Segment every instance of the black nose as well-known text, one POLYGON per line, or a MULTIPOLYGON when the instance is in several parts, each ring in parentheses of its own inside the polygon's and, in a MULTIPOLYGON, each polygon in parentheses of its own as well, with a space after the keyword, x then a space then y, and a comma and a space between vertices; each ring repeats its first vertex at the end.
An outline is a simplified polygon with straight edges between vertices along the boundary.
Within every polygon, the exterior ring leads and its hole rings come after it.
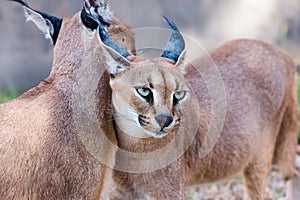
POLYGON ((155 117, 155 118, 158 124, 159 124, 162 129, 169 126, 172 123, 173 119, 172 115, 166 114, 161 114, 156 116, 155 117))

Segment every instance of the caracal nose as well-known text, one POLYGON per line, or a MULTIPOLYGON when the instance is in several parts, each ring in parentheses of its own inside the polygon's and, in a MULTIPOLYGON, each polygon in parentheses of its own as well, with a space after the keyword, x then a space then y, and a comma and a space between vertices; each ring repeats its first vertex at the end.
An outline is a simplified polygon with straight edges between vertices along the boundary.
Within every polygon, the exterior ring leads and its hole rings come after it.
POLYGON ((155 119, 161 128, 163 128, 167 127, 173 122, 173 118, 172 115, 168 114, 159 114, 161 115, 157 115, 155 118, 155 119))

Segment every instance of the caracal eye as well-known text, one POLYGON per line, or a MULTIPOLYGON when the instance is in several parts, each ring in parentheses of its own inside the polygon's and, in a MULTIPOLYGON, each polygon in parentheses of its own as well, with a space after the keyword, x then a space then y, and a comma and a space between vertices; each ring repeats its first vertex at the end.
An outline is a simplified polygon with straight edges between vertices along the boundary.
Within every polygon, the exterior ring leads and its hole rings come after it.
POLYGON ((145 98, 146 97, 150 95, 151 94, 151 90, 147 88, 138 88, 135 90, 139 93, 138 94, 145 98))
POLYGON ((186 91, 179 91, 181 92, 177 92, 174 94, 174 98, 178 101, 182 100, 182 98, 183 100, 186 95, 186 91))

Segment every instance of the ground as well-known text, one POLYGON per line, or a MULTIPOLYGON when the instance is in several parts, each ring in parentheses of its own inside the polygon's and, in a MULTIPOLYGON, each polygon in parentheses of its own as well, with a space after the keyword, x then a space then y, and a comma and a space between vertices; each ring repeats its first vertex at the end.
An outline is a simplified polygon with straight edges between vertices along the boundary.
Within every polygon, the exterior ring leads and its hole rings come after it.
MULTIPOLYGON (((187 193, 187 200, 243 200, 243 190, 242 175, 238 175, 238 176, 233 178, 233 179, 214 184, 210 184, 193 187, 188 188, 187 193)), ((265 193, 264 200, 277 200, 285 196, 286 185, 280 173, 273 169, 270 172, 268 177, 267 182, 265 193)), ((300 145, 297 150, 300 157, 300 145)))
MULTIPOLYGON (((215 184, 203 185, 196 187, 192 187, 188 189, 187 196, 187 200, 243 200, 243 192, 242 175, 239 175, 231 180, 225 181, 215 184)), ((285 192, 285 183, 282 178, 280 174, 274 170, 272 170, 269 175, 267 182, 266 190, 264 200, 276 200, 285 195, 284 190, 285 192)))

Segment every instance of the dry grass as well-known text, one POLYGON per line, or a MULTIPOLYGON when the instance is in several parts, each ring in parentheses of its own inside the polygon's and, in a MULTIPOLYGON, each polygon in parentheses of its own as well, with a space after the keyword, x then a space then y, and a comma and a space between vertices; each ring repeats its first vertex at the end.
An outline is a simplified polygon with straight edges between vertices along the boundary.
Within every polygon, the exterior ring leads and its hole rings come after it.
MULTIPOLYGON (((208 184, 195 187, 190 187, 187 192, 187 199, 190 200, 243 200, 243 186, 242 175, 238 175, 238 176, 230 180, 221 182, 216 184, 208 184)), ((265 193, 264 200, 276 200, 282 197, 284 197, 285 193, 285 183, 282 178, 280 174, 273 169, 269 174, 266 187, 265 193)))

